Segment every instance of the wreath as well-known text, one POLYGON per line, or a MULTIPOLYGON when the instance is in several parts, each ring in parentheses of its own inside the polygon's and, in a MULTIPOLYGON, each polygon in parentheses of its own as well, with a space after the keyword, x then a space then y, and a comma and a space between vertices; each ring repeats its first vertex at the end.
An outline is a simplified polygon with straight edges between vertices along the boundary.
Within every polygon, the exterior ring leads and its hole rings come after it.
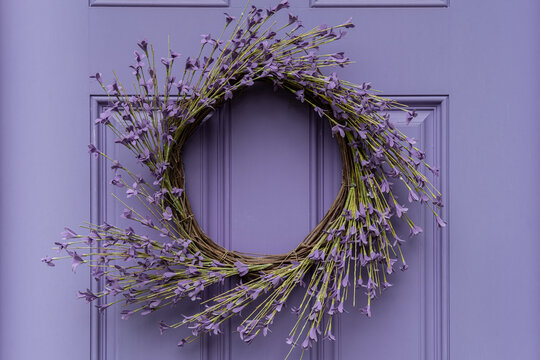
POLYGON ((175 323, 160 322, 160 331, 187 325, 193 334, 177 343, 181 346, 206 334, 220 334, 222 323, 237 315, 242 319, 236 330, 243 341, 249 343, 259 334, 265 335, 295 289, 304 288, 301 302, 289 308, 298 317, 285 342, 306 349, 322 338, 333 340, 332 318, 344 311, 345 300, 363 287, 367 300, 361 311, 370 317, 372 300, 390 285, 387 277, 400 265, 401 270, 408 269, 400 247, 405 240, 397 237, 395 221, 404 221, 412 236, 423 231, 407 214, 407 207, 394 195, 391 179, 399 180, 408 190, 408 201, 421 203, 431 209, 439 226, 446 226, 437 213, 442 206, 440 194, 421 172, 423 166, 437 175, 438 171, 424 162, 425 154, 390 122, 389 111, 397 109, 407 112, 408 123, 417 113, 401 104, 375 94, 369 83, 357 85, 338 78, 336 73, 326 74, 325 68, 346 66, 352 62, 342 53, 318 54, 319 47, 343 38, 345 29, 355 27, 351 21, 332 27, 324 25, 302 32, 302 22, 293 14, 278 28, 274 15, 290 5, 282 0, 277 6, 266 10, 247 6, 238 18, 225 14, 225 29, 218 38, 202 34, 200 55, 187 58, 179 81, 173 74, 173 66, 181 56, 173 50, 156 64, 153 49, 145 40, 138 43, 141 52, 135 51, 135 64, 130 66, 136 79, 131 93, 115 78, 111 85, 105 85, 99 72, 93 76, 108 94, 111 103, 95 122, 99 126, 106 126, 117 137, 115 141, 133 152, 138 162, 150 170, 153 179, 145 179, 90 144, 88 153, 110 160, 115 174, 111 184, 125 189, 126 196, 140 201, 147 213, 141 213, 118 198, 126 206, 121 216, 145 227, 147 231, 135 231, 132 226, 125 229, 107 223, 83 225, 87 235, 81 235, 66 227, 63 242, 54 244, 67 255, 41 260, 52 267, 56 259, 71 258, 73 271, 82 263, 89 264, 95 279, 104 282, 103 292, 79 291, 79 296, 90 302, 98 300, 100 312, 118 302, 127 307, 121 313, 124 319, 136 313, 145 315, 186 298, 204 303, 202 310, 175 323), (184 189, 183 146, 192 133, 223 104, 240 91, 259 81, 271 82, 275 89, 287 90, 301 102, 309 104, 321 120, 328 121, 339 146, 343 169, 340 191, 324 218, 291 252, 281 255, 256 256, 226 249, 212 241, 197 223, 184 189), (210 299, 202 300, 203 289, 224 283, 227 278, 233 279, 227 288, 210 299), (162 88, 158 85, 156 65, 164 66, 165 82, 162 88))

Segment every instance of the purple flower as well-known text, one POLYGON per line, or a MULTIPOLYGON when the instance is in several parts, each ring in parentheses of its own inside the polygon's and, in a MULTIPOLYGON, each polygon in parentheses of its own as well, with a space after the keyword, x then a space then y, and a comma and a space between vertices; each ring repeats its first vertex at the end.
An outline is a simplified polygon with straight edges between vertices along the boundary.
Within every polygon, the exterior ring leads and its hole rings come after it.
POLYGON ((303 103, 304 101, 304 91, 305 90, 301 89, 297 91, 295 91, 295 93, 297 100, 298 100, 303 103))
POLYGON ((423 230, 420 226, 418 226, 413 224, 410 231, 410 236, 413 236, 418 234, 424 231, 423 230))
POLYGON ((290 6, 289 1, 287 0, 283 0, 275 7, 275 11, 278 11, 284 8, 289 8, 290 6))
POLYGON ((442 208, 444 206, 442 202, 442 198, 439 194, 433 202, 434 205, 439 207, 442 208))
POLYGON ((131 227, 129 227, 125 229, 124 234, 128 237, 132 237, 135 233, 133 228, 131 227))
POLYGON ((124 320, 130 319, 128 318, 136 312, 133 310, 122 310, 121 313, 121 318, 124 320))
POLYGON ((84 292, 78 291, 77 297, 80 298, 85 298, 86 302, 88 303, 98 298, 95 294, 90 291, 90 289, 88 289, 84 292))
POLYGON ((384 178, 380 185, 380 188, 381 192, 385 193, 389 193, 391 189, 390 188, 391 183, 388 182, 386 178, 384 178))
POLYGON ((289 13, 289 18, 288 25, 290 25, 298 21, 298 16, 292 15, 294 14, 289 13))
POLYGON ((114 95, 119 94, 120 90, 120 89, 115 79, 114 82, 111 84, 106 86, 106 90, 108 94, 114 95))
POLYGON ((138 195, 138 191, 137 188, 138 184, 134 182, 132 188, 129 188, 126 190, 127 198, 129 198, 133 196, 137 196, 138 195))
POLYGON ((95 78, 101 85, 102 83, 102 74, 98 72, 99 73, 94 74, 96 75, 91 75, 90 78, 95 78))
POLYGON ((238 271, 239 276, 243 277, 244 276, 249 272, 249 266, 239 261, 236 261, 234 264, 238 271))
POLYGON ((447 223, 438 215, 436 215, 436 218, 435 216, 438 226, 442 228, 443 227, 445 227, 447 223))
POLYGON ((93 144, 89 144, 88 147, 89 148, 88 153, 94 155, 94 158, 98 158, 98 156, 100 152, 93 144))
POLYGON ((142 153, 139 153, 136 157, 137 161, 141 163, 149 163, 153 158, 154 160, 154 155, 152 154, 148 148, 145 148, 142 153))
POLYGON ((74 231, 69 228, 65 227, 64 229, 65 231, 61 233, 62 239, 65 240, 74 238, 78 238, 80 236, 74 232, 74 231))
POLYGON ((335 341, 336 339, 334 335, 332 333, 330 329, 328 329, 328 332, 326 338, 332 341, 335 341))
POLYGON ((112 303, 107 303, 109 304, 97 305, 96 306, 97 310, 98 308, 99 313, 103 313, 106 309, 112 305, 112 303))
POLYGON ((118 187, 123 187, 124 185, 120 174, 116 174, 114 178, 110 181, 110 184, 114 185, 118 187))
POLYGON ((313 313, 317 313, 321 311, 322 309, 322 305, 319 299, 317 299, 317 300, 314 305, 313 305, 311 310, 313 313))
POLYGON ((168 69, 170 67, 172 60, 173 59, 169 58, 167 59, 162 57, 160 60, 163 65, 168 69))
POLYGON ((346 137, 345 136, 345 130, 348 128, 345 126, 340 124, 336 124, 336 125, 332 127, 331 132, 332 130, 332 135, 339 133, 342 138, 346 137))
POLYGON ((311 347, 311 341, 309 337, 306 337, 304 341, 303 341, 301 345, 303 349, 307 349, 307 348, 311 347))
POLYGON ((55 242, 54 244, 58 246, 58 248, 56 249, 59 254, 62 251, 67 249, 69 245, 69 243, 65 243, 55 242))
POLYGON ((159 326, 160 334, 163 335, 163 334, 166 330, 170 329, 170 326, 166 324, 162 321, 160 321, 159 326))
POLYGON ((166 207, 166 209, 163 213, 163 218, 167 221, 173 220, 172 219, 173 215, 172 210, 170 207, 166 207))
MULTIPOLYGON (((241 312, 246 306, 247 305, 243 305, 243 306, 236 307, 231 310, 232 312, 236 314, 241 312)), ((239 275, 242 276, 244 275, 239 275)))
POLYGON ((121 217, 127 219, 133 219, 133 215, 132 210, 128 209, 124 209, 122 214, 121 217))
POLYGON ((398 218, 401 218, 402 214, 407 212, 408 210, 409 209, 405 207, 400 205, 399 203, 395 202, 396 216, 397 214, 398 218))
POLYGON ((101 124, 105 125, 110 124, 110 122, 109 118, 110 118, 112 114, 112 110, 111 108, 107 108, 105 111, 100 114, 99 118, 95 120, 96 125, 97 124, 101 124))
POLYGON ((309 259, 316 261, 324 261, 325 256, 325 252, 322 250, 318 249, 314 249, 308 256, 308 260, 309 259))
POLYGON ((309 337, 310 339, 315 341, 316 343, 318 339, 317 338, 317 334, 316 329, 312 327, 309 332, 309 337))
POLYGON ((323 109, 322 109, 319 107, 315 106, 314 109, 315 112, 321 117, 323 117, 324 113, 323 109))
POLYGON ((416 111, 414 110, 412 110, 407 112, 407 117, 406 119, 408 125, 412 120, 412 119, 418 115, 416 111))
POLYGON ((235 20, 235 17, 228 14, 229 13, 224 13, 226 20, 226 25, 228 25, 233 21, 235 20))
POLYGON ((375 236, 379 236, 380 233, 378 227, 376 225, 372 224, 370 224, 368 228, 368 231, 373 233, 375 236))
POLYGON ((147 217, 148 218, 146 218, 142 220, 141 219, 141 224, 146 226, 149 227, 153 228, 154 226, 154 224, 151 219, 147 217))
POLYGON ((136 44, 146 53, 148 52, 148 43, 146 39, 144 39, 136 44))
POLYGON ((406 243, 404 242, 406 241, 400 238, 396 235, 394 237, 395 240, 393 244, 391 245, 396 246, 398 244, 406 243))
POLYGON ((76 268, 81 264, 84 262, 82 258, 74 251, 72 255, 72 271, 75 272, 76 268))
POLYGON ((173 187, 171 191, 171 194, 177 197, 181 197, 182 194, 184 190, 182 189, 178 189, 180 188, 173 187))
POLYGON ((365 314, 369 319, 371 316, 371 309, 370 305, 367 305, 367 306, 361 309, 361 313, 365 314))
POLYGON ((48 265, 48 266, 53 267, 56 265, 52 262, 54 260, 51 257, 47 256, 43 258, 40 260, 48 265))
POLYGON ((427 164, 425 164, 426 167, 434 176, 438 176, 440 171, 439 170, 439 169, 433 167, 427 164))
POLYGON ((182 347, 186 344, 186 340, 185 339, 181 339, 177 344, 178 347, 182 347))
POLYGON ((344 27, 347 28, 354 28, 355 26, 352 22, 352 18, 350 18, 344 23, 344 27))
POLYGON ((112 170, 117 171, 118 169, 122 169, 123 167, 118 161, 114 160, 113 163, 113 165, 111 167, 112 170))
POLYGON ((246 76, 242 78, 240 82, 242 86, 250 86, 254 85, 254 82, 252 78, 248 76, 246 76))
POLYGON ((203 34, 199 35, 201 36, 201 44, 203 44, 210 43, 211 41, 211 35, 209 34, 203 34))
POLYGON ((169 230, 165 228, 161 228, 160 231, 160 236, 163 237, 172 237, 172 235, 169 230))
POLYGON ((106 222, 102 222, 104 223, 101 226, 101 227, 103 231, 107 231, 113 228, 113 226, 112 226, 106 222))
POLYGON ((409 202, 417 201, 421 200, 420 199, 418 195, 415 191, 411 189, 409 193, 408 198, 409 202))
POLYGON ((199 60, 197 59, 191 59, 189 56, 186 60, 186 63, 185 68, 187 71, 194 70, 194 71, 199 69, 199 60))

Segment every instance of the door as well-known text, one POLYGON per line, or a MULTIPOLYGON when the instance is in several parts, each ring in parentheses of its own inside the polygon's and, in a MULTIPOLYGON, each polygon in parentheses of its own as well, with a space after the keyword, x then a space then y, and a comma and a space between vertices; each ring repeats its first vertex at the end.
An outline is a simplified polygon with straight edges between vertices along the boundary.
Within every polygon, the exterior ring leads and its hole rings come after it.
MULTIPOLYGON (((393 359, 537 359, 540 355, 540 282, 540 247, 535 229, 540 210, 537 180, 540 170, 537 136, 540 132, 534 105, 540 96, 540 5, 537 1, 387 0, 293 0, 290 11, 300 16, 307 29, 323 23, 336 25, 351 17, 357 26, 342 40, 327 47, 328 51, 343 51, 356 62, 338 72, 341 78, 358 83, 368 81, 391 97, 417 110, 418 115, 408 126, 403 115, 391 113, 393 124, 416 140, 442 175, 431 179, 442 192, 447 227, 440 231, 423 208, 410 209, 425 232, 403 246, 410 269, 392 275, 393 287, 374 302, 371 319, 350 304, 335 324, 336 342, 321 341, 303 358, 344 360, 364 358, 393 359)), ((123 223, 105 165, 90 160, 85 147, 89 141, 97 142, 123 162, 136 162, 114 145, 114 137, 93 127, 93 120, 106 103, 100 88, 87 75, 100 71, 110 81, 113 69, 124 83, 131 81, 130 65, 137 41, 145 37, 155 46, 157 58, 165 56, 168 44, 186 57, 199 51, 200 34, 219 33, 224 22, 223 12, 238 16, 245 0, 98 0, 54 1, 4 0, 0 4, 0 200, 0 359, 87 359, 97 360, 180 359, 282 359, 290 347, 284 341, 293 320, 291 315, 281 314, 268 336, 247 345, 240 340, 233 320, 224 333, 178 349, 175 344, 189 329, 159 333, 157 322, 176 319, 197 309, 197 303, 180 303, 176 307, 122 321, 117 306, 102 315, 75 297, 77 291, 90 287, 90 273, 81 266, 73 276, 68 261, 48 270, 40 262, 65 226, 75 227, 87 220, 123 223)), ((186 147, 186 190, 200 224, 212 239, 229 249, 258 253, 284 253, 294 248, 322 217, 338 192, 341 167, 337 146, 328 126, 317 120, 310 109, 289 96, 258 85, 225 105, 195 133, 186 147)), ((251 3, 264 7, 276 2, 255 0, 251 3)))

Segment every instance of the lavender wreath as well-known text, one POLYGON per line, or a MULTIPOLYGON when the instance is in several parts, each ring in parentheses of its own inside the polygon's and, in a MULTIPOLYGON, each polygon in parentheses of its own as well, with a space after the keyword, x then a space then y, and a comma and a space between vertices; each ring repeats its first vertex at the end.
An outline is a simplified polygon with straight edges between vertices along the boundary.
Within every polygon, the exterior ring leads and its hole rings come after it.
POLYGON ((420 202, 431 209, 439 226, 446 225, 437 213, 442 205, 440 194, 419 170, 421 166, 437 174, 424 160, 425 154, 389 121, 388 110, 404 110, 409 121, 417 114, 401 104, 374 94, 369 83, 358 85, 339 79, 335 73, 324 75, 325 67, 344 67, 351 62, 343 53, 317 54, 318 47, 343 38, 346 29, 354 26, 351 21, 332 27, 323 25, 301 33, 302 21, 290 14, 287 23, 274 30, 278 21, 272 21, 276 13, 290 6, 286 0, 271 9, 245 8, 237 20, 226 13, 224 30, 218 39, 203 34, 200 54, 194 58, 188 57, 180 81, 173 74, 173 66, 181 55, 171 50, 168 58, 160 58, 166 73, 163 93, 159 89, 153 48, 144 40, 137 44, 143 52, 135 51, 135 64, 131 66, 136 82, 131 96, 116 79, 111 85, 105 85, 99 72, 93 76, 108 94, 111 103, 95 122, 99 126, 105 126, 117 136, 116 142, 128 148, 154 177, 149 182, 90 144, 88 153, 111 160, 115 175, 112 184, 126 189, 126 196, 139 199, 148 213, 143 215, 127 204, 122 216, 148 229, 149 235, 105 223, 83 225, 88 233, 83 236, 66 227, 63 237, 67 242, 55 244, 67 255, 41 260, 52 267, 56 259, 71 258, 73 270, 82 263, 89 264, 95 279, 105 282, 103 293, 80 292, 79 296, 90 302, 100 299, 98 307, 101 311, 116 303, 124 303, 123 319, 137 313, 144 315, 187 298, 198 302, 204 289, 224 282, 226 278, 237 279, 237 284, 206 301, 204 310, 175 323, 160 323, 161 331, 188 325, 193 333, 179 342, 179 347, 205 334, 220 334, 223 322, 237 315, 243 318, 237 330, 242 340, 249 343, 259 334, 266 335, 277 314, 281 312, 292 291, 300 286, 306 289, 301 302, 290 309, 298 319, 285 341, 293 347, 297 345, 304 351, 321 338, 333 339, 332 317, 344 311, 345 299, 359 287, 365 288, 367 302, 361 311, 371 317, 371 301, 390 285, 387 278, 400 260, 402 270, 408 268, 401 250, 402 241, 395 232, 395 220, 404 221, 413 236, 423 231, 407 215, 407 208, 398 202, 388 178, 397 179, 409 189, 409 202, 420 202), (282 255, 253 256, 225 249, 211 240, 198 225, 184 190, 183 145, 190 136, 219 106, 257 81, 266 81, 293 94, 301 102, 308 103, 320 118, 329 122, 339 145, 343 167, 341 188, 334 202, 322 220, 292 252, 282 255), (220 40, 232 28, 228 41, 220 40), (124 295, 119 299, 105 302, 115 295, 124 295))

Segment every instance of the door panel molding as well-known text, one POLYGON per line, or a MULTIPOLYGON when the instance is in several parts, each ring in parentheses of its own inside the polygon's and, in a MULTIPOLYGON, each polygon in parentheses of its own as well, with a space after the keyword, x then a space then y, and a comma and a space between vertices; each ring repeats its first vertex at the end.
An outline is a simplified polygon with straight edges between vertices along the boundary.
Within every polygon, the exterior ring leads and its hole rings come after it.
MULTIPOLYGON (((90 223, 97 224, 101 224, 107 219, 107 165, 105 160, 101 156, 96 159, 91 155, 90 160, 90 223)), ((95 300, 95 304, 91 304, 90 309, 90 360, 105 360, 107 348, 107 312, 100 313, 94 305, 101 305, 106 303, 106 298, 100 298, 95 300)), ((109 103, 108 97, 104 96, 90 96, 90 142, 103 151, 107 153, 106 128, 102 126, 95 126, 95 121, 99 116, 101 109, 109 103)), ((103 291, 104 287, 104 281, 95 281, 90 274, 90 290, 94 293, 103 291)), ((97 246, 100 247, 99 241, 97 246)))
MULTIPOLYGON (((210 126, 202 126, 198 134, 198 141, 200 169, 197 180, 200 191, 198 196, 192 198, 192 203, 198 203, 202 213, 197 217, 204 230, 216 234, 215 241, 229 250, 233 247, 231 215, 232 173, 232 121, 235 115, 233 107, 229 102, 219 109, 210 121, 215 122, 210 126), (207 180, 213 176, 215 180, 207 180)), ((330 189, 338 188, 341 177, 335 175, 340 173, 341 163, 334 139, 329 138, 330 128, 316 117, 316 113, 310 109, 304 114, 309 120, 308 131, 309 147, 308 152, 309 192, 309 222, 310 230, 316 226, 323 217, 326 211, 334 200, 335 194, 330 189), (333 146, 335 147, 335 153, 324 150, 333 146)), ((232 339, 234 328, 230 321, 224 325, 224 333, 218 337, 203 337, 201 344, 201 360, 230 360, 234 357, 231 350, 233 346, 232 339)), ((312 349, 312 359, 326 359, 329 353, 335 353, 339 348, 327 342, 319 342, 316 349, 312 349)))
MULTIPOLYGON (((449 226, 441 229, 436 226, 429 209, 424 208, 424 229, 426 233, 423 258, 421 256, 423 285, 421 287, 424 312, 422 322, 423 337, 420 342, 422 359, 449 360, 449 236, 449 226)), ((436 177, 429 173, 428 179, 441 191, 444 206, 441 211, 441 216, 449 223, 449 172, 448 151, 449 141, 448 96, 388 96, 393 99, 419 111, 428 111, 429 115, 416 117, 408 126, 402 121, 396 126, 405 128, 409 126, 420 126, 422 147, 427 153, 427 161, 440 170, 440 175, 436 177)))
POLYGON ((449 0, 310 0, 310 6, 313 7, 449 7, 449 0))
MULTIPOLYGON (((421 334, 419 340, 421 359, 449 360, 449 267, 448 227, 439 230, 433 223, 431 214, 424 210, 422 222, 426 234, 417 266, 421 268, 420 305, 420 324, 421 334)), ((216 241, 226 248, 232 248, 230 211, 231 197, 231 106, 227 104, 217 111, 213 119, 217 124, 210 129, 202 128, 199 137, 201 169, 197 185, 201 191, 191 201, 198 202, 203 211, 198 218, 203 228, 209 227, 217 234, 216 241), (208 181, 209 173, 217 174, 216 180, 208 181)), ((417 110, 421 114, 408 125, 396 114, 396 127, 418 128, 422 145, 429 157, 428 161, 441 170, 441 176, 429 179, 442 191, 444 205, 442 217, 448 220, 449 197, 448 180, 448 96, 415 96, 385 95, 417 110)), ((311 229, 317 224, 334 198, 329 189, 338 186, 340 177, 335 176, 341 165, 338 154, 332 154, 324 149, 334 140, 327 136, 330 130, 326 128, 322 121, 317 121, 310 109, 309 136, 309 222, 311 229)), ((107 219, 107 164, 101 158, 95 159, 90 159, 90 192, 91 200, 90 219, 92 223, 101 223, 107 219)), ((91 360, 104 360, 117 352, 107 348, 107 315, 100 313, 91 305, 90 333, 91 339, 91 360)), ((225 325, 224 332, 221 336, 206 337, 200 344, 200 356, 202 360, 218 359, 227 360, 232 359, 231 323, 225 325)), ((312 352, 312 359, 340 359, 350 346, 344 337, 340 319, 335 319, 337 342, 319 342, 312 352)), ((109 102, 107 96, 91 96, 90 126, 91 142, 107 153, 106 128, 94 126, 94 120, 109 102)), ((100 291, 104 285, 91 279, 91 291, 100 291)), ((110 335, 118 333, 113 323, 110 335)))
MULTIPOLYGON (((212 229, 216 234, 214 241, 227 249, 231 248, 230 188, 231 180, 231 128, 230 124, 231 114, 231 108, 230 103, 226 103, 218 109, 212 119, 208 120, 216 123, 214 127, 202 126, 194 136, 198 138, 200 168, 198 179, 198 186, 200 190, 198 196, 189 199, 199 203, 199 208, 203 211, 196 219, 204 230, 212 229), (215 173, 215 183, 209 179, 215 173)), ((223 325, 223 334, 216 336, 203 336, 200 341, 201 360, 227 360, 231 359, 230 348, 232 326, 230 320, 223 325)), ((230 284, 227 280, 224 285, 220 284, 215 288, 205 290, 204 298, 208 299, 225 290, 230 284)))
MULTIPOLYGON (((411 299, 405 300, 408 307, 415 304, 417 308, 410 308, 411 313, 418 315, 409 319, 418 323, 400 324, 409 328, 400 330, 409 333, 407 340, 418 339, 418 347, 411 345, 408 350, 414 352, 418 351, 418 360, 449 360, 449 226, 441 229, 437 227, 429 209, 422 208, 415 219, 417 224, 424 228, 424 233, 410 241, 410 246, 405 246, 406 258, 415 259, 413 263, 409 261, 409 271, 392 278, 396 289, 401 284, 415 285, 407 291, 419 291, 409 295, 419 303, 410 303, 411 299)), ((449 196, 448 181, 449 177, 448 148, 448 96, 409 96, 383 95, 415 109, 420 114, 407 125, 405 114, 398 110, 390 112, 392 121, 398 130, 413 132, 421 148, 425 150, 427 157, 426 161, 441 171, 437 178, 425 169, 422 170, 428 178, 441 192, 444 205, 441 212, 441 217, 448 221, 449 209, 449 196)), ((339 348, 338 355, 332 359, 351 358, 355 353, 351 341, 360 336, 355 330, 362 331, 374 329, 375 334, 368 334, 364 341, 372 341, 377 336, 387 336, 391 340, 394 333, 388 332, 378 323, 372 328, 367 322, 377 320, 377 311, 372 319, 364 319, 352 309, 348 317, 341 319, 343 324, 342 335, 337 338, 339 348)), ((387 297, 400 294, 389 293, 375 303, 388 312, 387 297)), ((396 325, 387 314, 379 313, 385 327, 396 325)), ((402 355, 408 358, 414 355, 406 353, 402 355)), ((367 352, 366 356, 373 355, 367 352)), ((397 341, 404 340, 400 337, 397 341)))
POLYGON ((229 0, 89 0, 89 6, 94 7, 110 7, 114 6, 127 7, 229 7, 229 0))

